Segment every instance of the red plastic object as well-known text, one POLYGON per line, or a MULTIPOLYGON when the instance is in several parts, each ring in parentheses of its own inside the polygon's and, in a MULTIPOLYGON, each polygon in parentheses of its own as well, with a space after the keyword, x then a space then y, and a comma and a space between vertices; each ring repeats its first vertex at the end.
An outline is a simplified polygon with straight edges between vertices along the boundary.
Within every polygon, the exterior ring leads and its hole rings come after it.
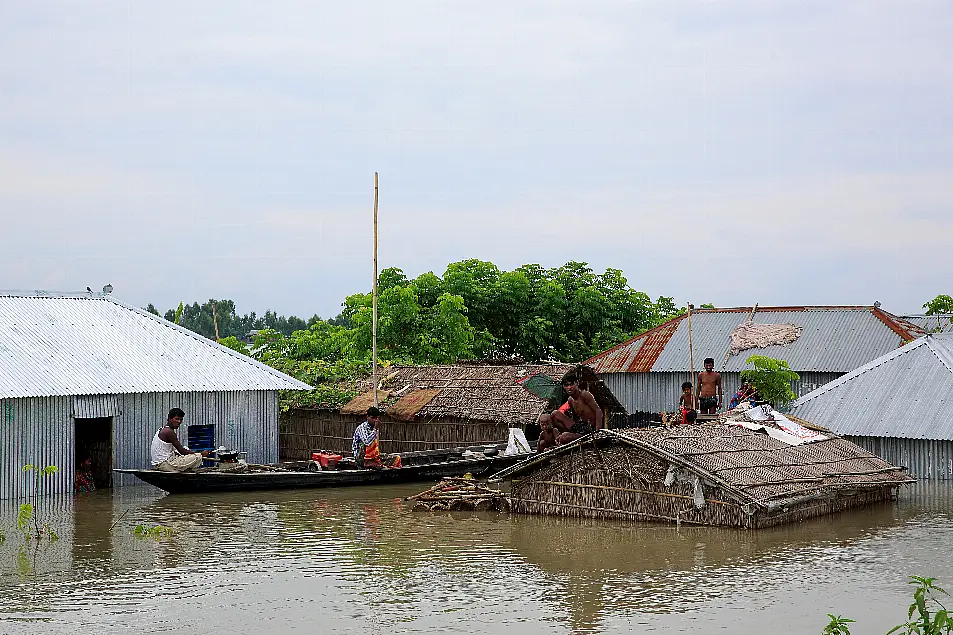
POLYGON ((322 469, 336 469, 338 462, 342 459, 342 455, 326 453, 311 453, 312 460, 316 461, 321 465, 322 469))

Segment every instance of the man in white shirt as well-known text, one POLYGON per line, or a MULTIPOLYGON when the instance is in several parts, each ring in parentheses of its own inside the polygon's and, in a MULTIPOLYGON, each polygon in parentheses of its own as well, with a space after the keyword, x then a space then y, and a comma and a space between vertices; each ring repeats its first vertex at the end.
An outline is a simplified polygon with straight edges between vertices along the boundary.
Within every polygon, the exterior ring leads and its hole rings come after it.
POLYGON ((197 471, 202 462, 203 457, 208 456, 208 451, 202 452, 193 452, 180 444, 176 431, 182 423, 185 415, 184 411, 178 408, 172 408, 169 413, 167 423, 157 431, 152 440, 151 449, 151 461, 153 469, 168 472, 192 472, 197 471))

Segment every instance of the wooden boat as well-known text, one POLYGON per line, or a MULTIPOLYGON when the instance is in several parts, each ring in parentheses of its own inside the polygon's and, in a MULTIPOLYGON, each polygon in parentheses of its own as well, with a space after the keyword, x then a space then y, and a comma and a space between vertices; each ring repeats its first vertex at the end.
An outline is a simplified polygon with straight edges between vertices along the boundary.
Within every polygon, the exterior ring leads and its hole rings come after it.
POLYGON ((212 468, 190 473, 177 473, 146 469, 114 469, 115 472, 134 475, 143 481, 173 494, 211 492, 317 488, 385 484, 433 480, 470 473, 475 477, 486 476, 516 463, 528 455, 503 456, 498 448, 496 453, 491 456, 478 452, 462 452, 458 450, 433 450, 400 454, 402 466, 397 468, 363 469, 343 461, 336 470, 308 471, 308 462, 304 461, 267 466, 252 466, 248 472, 220 471, 212 468))

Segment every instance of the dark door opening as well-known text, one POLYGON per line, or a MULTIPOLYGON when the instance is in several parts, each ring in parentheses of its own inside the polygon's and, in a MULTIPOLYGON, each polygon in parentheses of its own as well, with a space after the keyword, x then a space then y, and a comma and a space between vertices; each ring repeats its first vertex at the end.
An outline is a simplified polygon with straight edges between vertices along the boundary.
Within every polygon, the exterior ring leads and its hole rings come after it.
POLYGON ((87 456, 92 459, 92 472, 97 488, 110 488, 112 484, 112 464, 113 460, 112 439, 112 416, 86 419, 75 419, 75 464, 77 468, 87 456))

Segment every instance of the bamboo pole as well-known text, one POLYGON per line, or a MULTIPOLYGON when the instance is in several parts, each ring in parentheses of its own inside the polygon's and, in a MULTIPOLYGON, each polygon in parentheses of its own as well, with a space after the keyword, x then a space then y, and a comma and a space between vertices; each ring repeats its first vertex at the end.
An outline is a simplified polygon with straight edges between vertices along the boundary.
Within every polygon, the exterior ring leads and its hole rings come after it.
POLYGON ((372 348, 373 368, 372 372, 373 382, 373 403, 374 407, 379 407, 378 396, 378 369, 377 346, 377 330, 378 312, 377 299, 378 277, 378 209, 379 187, 379 175, 375 171, 374 180, 373 234, 373 266, 374 270, 373 277, 372 314, 372 348))
POLYGON ((217 323, 216 302, 217 301, 213 300, 212 301, 213 320, 214 328, 215 332, 216 342, 220 341, 219 331, 217 323))
POLYGON ((695 409, 696 380, 693 361, 693 345, 692 336, 691 311, 693 307, 691 303, 687 303, 687 312, 688 328, 689 342, 690 364, 690 378, 692 385, 692 409, 695 409))

